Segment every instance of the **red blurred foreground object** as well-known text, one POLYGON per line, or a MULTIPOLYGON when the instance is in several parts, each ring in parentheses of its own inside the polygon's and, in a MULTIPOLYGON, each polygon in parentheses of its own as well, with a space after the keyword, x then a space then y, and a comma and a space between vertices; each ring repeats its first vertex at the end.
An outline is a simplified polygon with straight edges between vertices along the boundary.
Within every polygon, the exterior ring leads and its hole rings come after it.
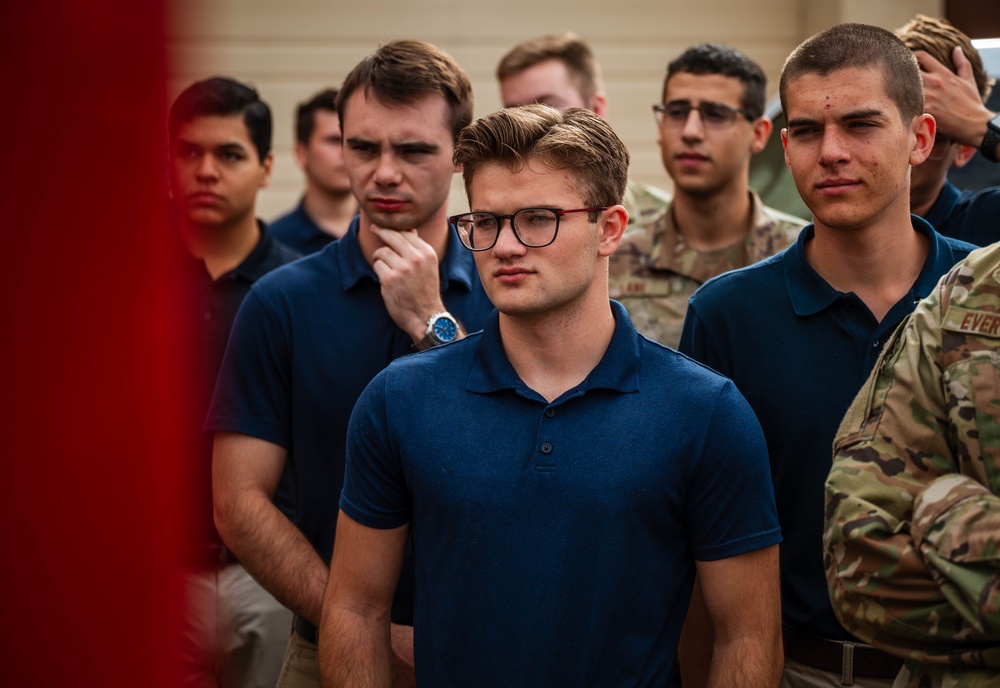
POLYGON ((177 686, 176 636, 180 610, 177 559, 190 469, 179 459, 188 440, 178 433, 185 390, 181 386, 185 338, 170 281, 172 276, 162 168, 165 113, 164 0, 42 0, 7 4, 0 18, 0 82, 3 86, 0 129, 3 140, 0 170, 2 336, 0 340, 0 487, 3 491, 0 560, 0 684, 11 686, 177 686))

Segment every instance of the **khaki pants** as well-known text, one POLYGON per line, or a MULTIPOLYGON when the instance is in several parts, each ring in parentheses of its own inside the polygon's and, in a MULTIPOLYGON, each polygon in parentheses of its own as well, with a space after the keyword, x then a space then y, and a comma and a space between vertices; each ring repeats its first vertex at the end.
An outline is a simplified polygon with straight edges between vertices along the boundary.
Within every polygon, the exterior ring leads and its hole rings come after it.
POLYGON ((186 606, 182 634, 183 687, 188 688, 273 688, 280 670, 283 652, 292 621, 292 614, 254 580, 239 563, 233 563, 224 567, 188 574, 184 581, 186 606))
POLYGON ((305 640, 297 633, 293 631, 288 641, 283 664, 276 688, 321 688, 321 682, 318 658, 317 646, 305 640))

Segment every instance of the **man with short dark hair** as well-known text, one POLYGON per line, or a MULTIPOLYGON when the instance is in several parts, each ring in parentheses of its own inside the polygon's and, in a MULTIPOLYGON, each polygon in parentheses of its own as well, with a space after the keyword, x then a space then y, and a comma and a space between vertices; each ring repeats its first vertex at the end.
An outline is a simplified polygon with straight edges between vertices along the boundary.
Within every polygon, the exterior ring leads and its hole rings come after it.
POLYGON ((611 295, 627 308, 639 332, 673 348, 678 344, 689 297, 701 284, 720 273, 757 262, 791 245, 806 222, 766 206, 749 186, 750 157, 764 148, 771 133, 771 121, 764 117, 766 78, 758 65, 735 49, 720 44, 699 44, 689 48, 669 64, 659 104, 654 106, 663 165, 674 182, 674 199, 660 218, 630 227, 610 264, 611 295))
MULTIPOLYGON (((925 162, 915 167, 912 174, 911 203, 913 213, 924 218, 942 234, 983 246, 1000 239, 1000 187, 987 188, 975 193, 959 190, 946 178, 950 169, 964 167, 980 148, 975 143, 985 138, 977 126, 994 116, 984 107, 994 84, 984 69, 981 57, 967 36, 945 20, 922 15, 917 16, 895 32, 914 53, 921 66, 926 96, 925 103, 926 111, 935 117, 938 125, 933 149, 925 162), (952 115, 956 111, 975 113, 969 118, 960 121, 952 115)), ((986 157, 996 160, 995 141, 994 150, 982 152, 986 157)))
POLYGON ((332 241, 343 236, 357 211, 357 202, 352 193, 344 161, 341 131, 336 106, 338 90, 329 88, 321 91, 305 102, 299 105, 296 112, 296 136, 295 151, 296 161, 306 177, 306 188, 297 208, 271 223, 271 229, 277 239, 305 255, 319 251, 332 241))
MULTIPOLYGON (((343 481, 345 433, 352 407, 367 383, 394 358, 454 340, 480 328, 492 307, 446 213, 453 168, 452 156, 458 131, 472 119, 472 92, 468 78, 451 57, 427 43, 407 40, 390 42, 360 62, 347 77, 336 101, 344 140, 344 160, 360 212, 343 238, 262 280, 250 293, 236 323, 206 427, 216 432, 214 458, 215 517, 222 537, 255 576, 297 615, 289 643, 281 686, 319 686, 316 633, 337 519, 336 499, 343 481), (294 479, 295 510, 292 520, 273 507, 270 497, 286 463, 294 479)), ((402 604, 392 626, 401 686, 412 680, 412 620, 402 604)), ((432 399, 434 389, 410 391, 432 399)))
MULTIPOLYGON (((513 107, 534 103, 546 104, 561 111, 569 107, 585 107, 605 119, 608 112, 608 100, 604 91, 600 66, 588 44, 571 31, 559 34, 551 34, 524 41, 511 48, 500 61, 496 70, 504 107, 513 107)), ((652 222, 661 217, 671 197, 663 190, 629 179, 623 204, 628 212, 630 224, 652 222)))
POLYGON ((830 450, 839 421, 876 362, 887 339, 915 305, 972 246, 937 234, 926 222, 909 213, 910 171, 926 158, 934 142, 934 119, 924 112, 921 78, 914 54, 891 32, 872 26, 845 23, 812 36, 790 54, 782 71, 779 90, 788 125, 782 135, 786 160, 798 190, 815 219, 788 249, 754 265, 721 275, 702 286, 691 298, 679 349, 733 380, 752 406, 767 439, 779 516, 785 540, 781 548, 782 602, 785 649, 785 686, 890 686, 902 663, 863 643, 842 628, 830 607, 823 560, 823 485, 830 466, 830 450))
POLYGON ((773 686, 781 669, 776 550, 779 541, 762 438, 752 412, 728 380, 637 334, 622 306, 608 300, 607 263, 628 221, 622 205, 630 155, 606 122, 588 110, 530 105, 489 114, 463 130, 456 152, 473 212, 452 217, 496 308, 481 334, 392 364, 368 386, 354 410, 348 434, 348 462, 331 573, 324 603, 320 659, 327 686, 388 686, 390 673, 388 616, 408 534, 412 532, 416 574, 414 633, 417 685, 495 687, 601 686, 605 688, 666 685, 696 569, 716 626, 714 685, 773 686))
MULTIPOLYGON (((191 85, 176 98, 169 115, 169 165, 173 207, 185 255, 182 285, 191 307, 192 335, 197 339, 195 388, 200 395, 190 406, 192 428, 198 428, 197 443, 192 452, 198 457, 198 537, 190 563, 195 569, 185 578, 188 607, 184 625, 184 685, 235 688, 271 688, 277 679, 292 614, 254 580, 220 540, 211 519, 211 435, 201 432, 227 342, 238 308, 254 283, 269 271, 298 258, 297 254, 273 240, 264 224, 255 217, 256 194, 268 183, 272 166, 270 110, 252 87, 229 78, 215 77, 191 85)), ((291 495, 287 491, 278 495, 279 508, 291 509, 291 495)))

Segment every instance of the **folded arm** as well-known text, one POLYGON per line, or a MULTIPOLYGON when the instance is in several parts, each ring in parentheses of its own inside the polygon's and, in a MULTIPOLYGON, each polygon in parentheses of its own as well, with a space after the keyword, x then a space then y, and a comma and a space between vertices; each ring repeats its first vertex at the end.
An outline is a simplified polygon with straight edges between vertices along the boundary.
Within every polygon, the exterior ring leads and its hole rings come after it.
POLYGON ((215 438, 213 454, 213 482, 215 524, 224 541, 254 578, 283 604, 296 614, 315 624, 319 623, 322 598, 328 575, 327 567, 307 539, 271 501, 286 461, 286 449, 270 442, 238 433, 218 432, 215 438))

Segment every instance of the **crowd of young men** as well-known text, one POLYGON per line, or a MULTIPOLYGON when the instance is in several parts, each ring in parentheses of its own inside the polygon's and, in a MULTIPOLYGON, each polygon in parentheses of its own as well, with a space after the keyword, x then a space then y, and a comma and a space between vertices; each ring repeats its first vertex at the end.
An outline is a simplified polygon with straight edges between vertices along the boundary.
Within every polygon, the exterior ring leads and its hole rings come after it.
MULTIPOLYGON (((995 379, 1000 290, 990 282, 994 253, 973 261, 933 288, 974 246, 941 234, 910 211, 933 205, 956 231, 986 238, 994 196, 960 197, 943 175, 976 147, 995 159, 1000 136, 973 82, 976 56, 969 45, 953 50, 947 69, 917 20, 899 32, 846 23, 810 37, 789 56, 781 75, 785 159, 814 222, 807 224, 763 205, 748 185, 749 162, 772 133, 762 113, 766 82, 758 65, 726 45, 696 44, 670 63, 655 112, 663 163, 674 183, 674 198, 629 181, 629 153, 607 122, 599 67, 585 44, 570 33, 519 43, 496 70, 506 108, 474 121, 470 80, 450 56, 420 40, 391 41, 357 64, 338 91, 325 90, 298 108, 296 157, 307 178, 303 200, 269 232, 253 213, 256 191, 268 181, 273 158, 247 106, 190 106, 194 91, 254 91, 228 78, 199 82, 177 100, 171 119, 171 170, 181 235, 211 286, 237 283, 225 327, 213 324, 215 363, 201 378, 216 391, 204 427, 213 434, 214 522, 227 547, 211 549, 293 612, 278 686, 668 686, 679 656, 684 686, 881 686, 1000 680, 997 641, 995 501, 1000 452, 994 433, 973 450, 967 439, 997 422, 995 410, 974 417, 929 398, 913 445, 864 432, 891 408, 893 382, 879 360, 947 367, 959 352, 984 352, 962 381, 995 379), (915 548, 892 555, 873 543, 865 475, 881 490, 898 479, 880 456, 894 442, 906 465, 905 487, 928 506, 903 499, 891 533, 961 503, 958 526, 922 525, 915 548), (931 630, 872 622, 864 606, 897 583, 896 577, 921 569, 923 596, 889 596, 893 620, 951 609, 957 587, 968 601, 931 630), (957 458, 929 462, 956 497, 930 491, 920 450, 936 457, 945 451, 924 436, 948 422, 958 425, 957 458), (846 441, 829 483, 825 555, 823 496, 837 425, 872 371, 873 393, 859 395, 853 415, 866 420, 846 441), (446 216, 453 170, 462 170, 471 212, 446 216), (929 325, 881 352, 919 300, 929 325), (943 112, 942 94, 959 92, 970 105, 962 118, 943 112), (936 327, 975 341, 934 347, 936 327), (309 256, 262 275, 297 255, 274 241, 272 233, 309 256), (872 547, 894 566, 872 569, 872 547)), ((908 383, 911 399, 955 389, 920 370, 908 383)), ((234 657, 254 677, 224 677, 190 685, 256 685, 263 673, 234 657)), ((962 409, 991 404, 988 394, 955 401, 962 409)))

